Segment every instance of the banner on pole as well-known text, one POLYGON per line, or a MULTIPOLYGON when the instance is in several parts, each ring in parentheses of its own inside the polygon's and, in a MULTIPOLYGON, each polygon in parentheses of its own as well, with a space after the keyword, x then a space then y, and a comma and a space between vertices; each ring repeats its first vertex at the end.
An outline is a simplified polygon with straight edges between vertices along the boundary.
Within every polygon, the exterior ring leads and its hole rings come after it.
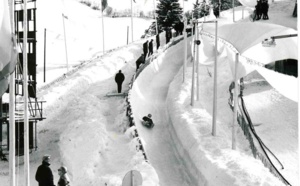
POLYGON ((10 74, 14 71, 16 65, 17 53, 18 55, 16 48, 16 41, 12 33, 11 28, 10 20, 9 11, 8 1, 4 0, 5 1, 1 1, 0 10, 0 63, 0 97, 4 94, 8 87, 8 78, 10 74))

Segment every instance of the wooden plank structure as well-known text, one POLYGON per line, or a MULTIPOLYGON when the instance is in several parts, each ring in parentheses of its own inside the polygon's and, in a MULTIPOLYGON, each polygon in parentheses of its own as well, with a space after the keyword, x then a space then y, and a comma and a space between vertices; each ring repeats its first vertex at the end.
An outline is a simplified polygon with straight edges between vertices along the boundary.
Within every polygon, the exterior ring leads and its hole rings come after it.
MULTIPOLYGON (((28 122, 29 150, 37 150, 37 122, 46 119, 43 115, 43 103, 46 101, 38 101, 36 94, 36 87, 37 83, 36 78, 36 42, 37 44, 36 35, 36 0, 27 0, 26 6, 27 14, 26 19, 24 19, 24 0, 15 0, 13 9, 14 23, 13 28, 17 38, 17 45, 19 53, 17 65, 15 71, 15 104, 15 116, 14 120, 9 116, 9 104, 2 101, 1 97, 0 102, 0 151, 5 154, 9 153, 10 146, 9 137, 9 129, 10 121, 14 121, 15 125, 15 143, 16 155, 20 156, 24 155, 24 132, 26 131, 24 123, 25 123, 24 105, 28 104, 28 122), (24 83, 23 64, 23 53, 27 52, 27 77, 28 81, 24 83), (21 97, 28 94, 28 101, 27 104, 21 97), (28 93, 24 95, 24 84, 27 84, 28 93), (23 46, 25 42, 28 48, 23 52, 23 46), (27 29, 22 28, 26 24, 27 29), (25 29, 26 33, 23 33, 25 29)), ((6 92, 9 93, 9 88, 6 92)))

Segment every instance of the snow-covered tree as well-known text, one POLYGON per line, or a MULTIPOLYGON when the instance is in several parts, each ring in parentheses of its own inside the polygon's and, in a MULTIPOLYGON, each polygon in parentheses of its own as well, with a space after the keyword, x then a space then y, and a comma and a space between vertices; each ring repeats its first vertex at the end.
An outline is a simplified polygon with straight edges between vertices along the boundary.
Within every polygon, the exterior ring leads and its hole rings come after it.
POLYGON ((158 0, 161 2, 159 3, 158 3, 156 12, 158 15, 157 17, 158 25, 164 29, 165 30, 173 26, 177 23, 182 19, 182 14, 183 12, 181 6, 180 8, 179 0, 158 0))

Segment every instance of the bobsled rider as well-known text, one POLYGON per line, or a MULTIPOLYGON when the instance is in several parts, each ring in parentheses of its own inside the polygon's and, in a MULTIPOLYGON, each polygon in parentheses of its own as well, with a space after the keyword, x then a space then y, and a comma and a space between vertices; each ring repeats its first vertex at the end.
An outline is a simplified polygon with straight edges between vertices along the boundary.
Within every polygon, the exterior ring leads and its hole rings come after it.
POLYGON ((144 122, 145 122, 151 127, 154 125, 152 119, 151 120, 152 115, 150 114, 147 115, 149 116, 145 116, 142 118, 144 122))

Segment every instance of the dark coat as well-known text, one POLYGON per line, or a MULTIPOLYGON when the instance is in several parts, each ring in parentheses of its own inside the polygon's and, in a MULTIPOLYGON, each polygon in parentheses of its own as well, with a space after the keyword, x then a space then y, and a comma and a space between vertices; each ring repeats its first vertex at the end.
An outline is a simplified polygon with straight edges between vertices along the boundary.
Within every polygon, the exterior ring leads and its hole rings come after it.
POLYGON ((144 56, 142 55, 137 59, 136 64, 137 66, 138 64, 138 66, 143 63, 144 64, 145 63, 144 56))
POLYGON ((152 52, 153 54, 153 41, 152 39, 149 43, 149 52, 152 52))
POLYGON ((152 125, 153 123, 152 119, 146 116, 145 115, 142 119, 144 120, 142 121, 145 121, 152 125))
POLYGON ((52 171, 51 170, 49 166, 50 166, 50 164, 46 162, 43 161, 41 165, 38 168, 36 172, 35 178, 36 180, 39 184, 39 186, 55 186, 54 184, 52 171))
POLYGON ((115 82, 120 83, 122 83, 124 81, 125 77, 123 73, 121 72, 120 72, 116 74, 115 78, 115 82))
POLYGON ((143 42, 143 49, 145 56, 148 52, 148 41, 147 40, 144 44, 143 42))

